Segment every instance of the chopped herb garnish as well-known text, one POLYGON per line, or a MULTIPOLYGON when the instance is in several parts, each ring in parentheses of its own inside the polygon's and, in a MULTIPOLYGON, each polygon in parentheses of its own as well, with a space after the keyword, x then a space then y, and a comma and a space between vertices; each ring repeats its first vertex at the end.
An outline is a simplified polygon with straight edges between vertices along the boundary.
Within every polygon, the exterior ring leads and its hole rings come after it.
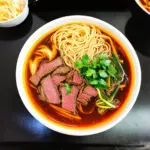
POLYGON ((107 86, 107 84, 105 80, 104 79, 100 79, 99 82, 101 85, 106 86, 107 86))
POLYGON ((100 54, 99 57, 100 59, 104 59, 108 57, 106 53, 102 53, 104 54, 100 54))
POLYGON ((104 78, 108 77, 108 75, 105 70, 99 70, 99 75, 104 78))
POLYGON ((104 62, 106 67, 107 66, 108 67, 110 65, 111 61, 112 60, 105 60, 104 62))
POLYGON ((71 92, 71 86, 67 83, 64 84, 67 92, 66 95, 69 95, 71 92))
POLYGON ((94 57, 93 61, 90 61, 90 59, 88 55, 87 54, 83 55, 82 59, 77 61, 74 63, 75 67, 77 67, 82 75, 87 79, 88 83, 92 85, 96 88, 100 88, 105 89, 108 87, 107 83, 108 79, 108 76, 116 77, 115 76, 117 72, 117 68, 116 70, 115 68, 112 63, 113 63, 111 59, 110 58, 105 52, 104 54, 96 55, 98 56, 94 57))
MULTIPOLYGON (((75 67, 77 67, 82 75, 87 81, 88 83, 97 89, 98 94, 99 98, 96 103, 97 108, 98 106, 98 111, 100 114, 104 114, 108 109, 114 109, 118 107, 120 101, 118 100, 114 100, 118 90, 119 90, 119 86, 120 84, 124 79, 124 71, 119 61, 119 59, 112 54, 112 56, 110 57, 105 53, 103 54, 97 55, 91 62, 90 59, 88 55, 86 53, 82 58, 82 59, 77 61, 74 63, 75 67), (108 92, 109 94, 106 93, 108 92), (115 89, 114 87, 115 85, 115 89)), ((66 90, 70 92, 70 87, 68 84, 66 87, 66 90)))
POLYGON ((78 68, 82 68, 83 66, 83 62, 80 60, 77 61, 73 64, 78 68))
POLYGON ((95 68, 97 67, 97 60, 98 59, 94 58, 92 64, 94 69, 95 68))
POLYGON ((89 77, 96 74, 96 71, 93 69, 91 69, 89 68, 86 73, 86 76, 89 77))
POLYGON ((92 85, 98 85, 99 84, 98 80, 91 80, 89 83, 92 85))
POLYGON ((86 54, 82 57, 82 61, 84 65, 88 65, 90 60, 87 54, 86 54))
POLYGON ((108 70, 107 70, 110 75, 110 76, 115 77, 116 73, 117 73, 117 71, 113 65, 111 65, 113 64, 109 65, 108 70))

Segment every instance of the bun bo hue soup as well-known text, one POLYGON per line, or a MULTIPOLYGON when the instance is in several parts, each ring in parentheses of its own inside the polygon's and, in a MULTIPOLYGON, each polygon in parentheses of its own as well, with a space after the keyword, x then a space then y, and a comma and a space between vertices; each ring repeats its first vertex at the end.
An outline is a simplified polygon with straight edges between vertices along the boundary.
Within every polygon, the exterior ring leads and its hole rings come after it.
POLYGON ((58 27, 42 37, 39 41, 35 43, 27 57, 24 67, 25 74, 24 78, 25 82, 26 91, 35 107, 50 120, 61 125, 72 127, 89 127, 101 124, 103 124, 111 119, 115 114, 121 110, 130 90, 131 84, 131 69, 129 61, 125 51, 119 43, 97 26, 92 24, 80 23, 71 23, 58 27))

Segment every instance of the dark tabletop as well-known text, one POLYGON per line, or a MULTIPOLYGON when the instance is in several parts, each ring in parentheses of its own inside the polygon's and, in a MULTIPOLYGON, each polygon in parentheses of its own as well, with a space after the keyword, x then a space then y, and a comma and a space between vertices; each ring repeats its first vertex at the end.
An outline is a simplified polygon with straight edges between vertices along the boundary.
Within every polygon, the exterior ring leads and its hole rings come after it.
POLYGON ((40 141, 45 141, 61 143, 91 144, 130 145, 139 145, 150 144, 150 76, 150 22, 147 17, 135 16, 131 13, 130 9, 121 11, 78 11, 72 12, 60 11, 38 12, 31 9, 30 13, 28 17, 25 22, 18 26, 13 28, 6 29, 0 28, 0 94, 1 98, 0 109, 0 142, 7 141, 25 142, 40 141), (142 72, 142 81, 141 90, 139 94, 138 98, 133 108, 125 118, 121 122, 111 129, 102 133, 90 136, 80 137, 73 137, 60 134, 49 129, 44 126, 32 117, 23 104, 20 98, 16 87, 15 74, 16 65, 18 56, 20 51, 22 47, 25 42, 34 31, 49 21, 56 18, 67 15, 72 15, 77 14, 88 15, 96 17, 101 19, 109 23, 119 29, 122 33, 126 35, 135 48, 139 58, 141 64, 142 72))

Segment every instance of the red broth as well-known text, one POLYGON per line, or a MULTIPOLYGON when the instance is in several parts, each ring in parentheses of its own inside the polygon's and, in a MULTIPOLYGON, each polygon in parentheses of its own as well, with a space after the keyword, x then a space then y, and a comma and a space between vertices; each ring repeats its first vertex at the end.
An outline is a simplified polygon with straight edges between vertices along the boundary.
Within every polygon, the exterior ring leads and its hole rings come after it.
MULTIPOLYGON (((39 38, 39 40, 34 44, 25 60, 23 76, 24 86, 26 93, 27 94, 32 106, 33 106, 40 115, 49 121, 55 124, 66 127, 70 128, 74 127, 79 129, 84 128, 94 127, 100 125, 102 125, 109 122, 114 118, 123 110, 125 106, 128 101, 132 91, 133 86, 134 72, 133 65, 130 57, 125 49, 121 44, 120 46, 120 42, 115 39, 111 36, 116 47, 117 51, 121 57, 124 61, 123 67, 129 79, 129 82, 122 92, 121 89, 117 94, 116 98, 120 100, 121 104, 119 108, 115 110, 108 111, 107 113, 102 116, 98 114, 97 109, 91 114, 86 115, 79 112, 79 116, 83 119, 78 121, 76 120, 70 120, 63 117, 59 115, 46 103, 39 100, 36 90, 31 87, 30 84, 29 78, 31 75, 29 69, 28 63, 29 59, 33 57, 33 53, 40 44, 45 44, 45 42, 51 35, 56 29, 53 30, 39 38)), ((93 99, 89 104, 88 106, 84 107, 85 111, 90 109, 95 102, 97 100, 93 99)), ((110 34, 105 31, 105 32, 101 29, 102 32, 110 36, 110 34)))

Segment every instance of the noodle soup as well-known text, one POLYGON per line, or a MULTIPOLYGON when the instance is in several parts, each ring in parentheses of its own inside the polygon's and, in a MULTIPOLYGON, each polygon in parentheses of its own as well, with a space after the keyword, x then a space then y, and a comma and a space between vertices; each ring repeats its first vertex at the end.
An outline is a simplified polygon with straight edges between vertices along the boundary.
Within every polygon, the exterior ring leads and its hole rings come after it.
POLYGON ((136 77, 138 69, 138 61, 132 47, 121 34, 121 33, 109 25, 92 17, 78 16, 72 17, 66 17, 67 23, 62 25, 61 19, 47 24, 35 33, 27 42, 23 48, 24 50, 28 48, 28 51, 21 51, 18 62, 17 69, 17 77, 22 77, 17 79, 17 86, 20 86, 19 90, 22 94, 21 95, 24 103, 33 116, 43 123, 43 124, 52 129, 59 132, 71 135, 88 135, 104 131, 113 126, 123 118, 131 108, 134 103, 140 87, 140 71, 136 77), (31 41, 36 39, 36 41, 32 46, 31 41), (42 29, 44 29, 44 33, 41 37, 42 29), (120 40, 116 39, 119 35, 120 40), (133 58, 137 65, 132 61, 133 58), (124 39, 124 42, 119 41, 124 39), (22 62, 21 57, 24 57, 22 62), (130 49, 129 51, 126 46, 130 49))
MULTIPOLYGON (((128 59, 125 53, 125 51, 119 43, 100 28, 92 24, 78 23, 72 24, 67 24, 49 32, 48 34, 43 36, 40 41, 32 47, 31 52, 29 56, 26 60, 25 71, 25 81, 28 93, 35 105, 41 109, 45 115, 52 120, 60 123, 67 126, 88 128, 89 127, 94 126, 100 123, 106 122, 116 113, 121 109, 123 105, 131 87, 132 80, 131 73, 131 67, 128 59), (55 106, 53 101, 49 102, 45 100, 39 98, 38 87, 43 83, 39 83, 35 86, 32 78, 40 69, 39 65, 46 61, 51 62, 60 57, 61 57, 67 67, 71 68, 70 71, 65 74, 58 72, 61 77, 67 76, 71 72, 76 70, 86 82, 81 84, 70 82, 67 80, 60 82, 57 86, 57 91, 60 95, 60 101, 55 106), (92 79, 102 80, 108 84, 109 80, 114 83, 109 83, 111 85, 106 89, 102 87, 99 88, 104 97, 109 97, 117 89, 116 93, 113 97, 115 98, 108 105, 101 100, 98 95, 94 96, 83 91, 87 86, 91 86, 97 94, 95 85, 90 83, 86 75, 82 74, 78 68, 73 64, 80 60, 85 56, 86 53, 89 57, 89 61, 92 62, 98 56, 102 54, 106 55, 106 63, 113 60, 111 58, 113 54, 117 57, 118 61, 120 61, 119 65, 121 65, 123 69, 125 74, 120 74, 125 77, 123 79, 116 81, 118 82, 113 81, 113 77, 108 73, 109 71, 104 72, 105 68, 98 68, 102 73, 106 74, 106 78, 100 76, 92 79), (67 84, 71 88, 75 86, 79 86, 78 96, 76 96, 75 105, 70 111, 67 107, 62 109, 58 109, 63 107, 63 95, 61 91, 61 86, 67 84), (67 110, 69 115, 63 113, 63 109, 67 110), (37 65, 37 69, 31 67, 37 65), (88 102, 83 103, 84 100, 88 102), (73 117, 80 117, 77 119, 73 117), (50 51, 53 54, 49 54, 50 51), (112 104, 114 108, 110 106, 112 104), (60 111, 62 113, 57 113, 60 111)), ((54 70, 51 74, 52 79, 55 78, 54 70)), ((94 70, 91 65, 89 69, 94 70)), ((61 66, 57 68, 61 70, 61 66)), ((86 73, 87 74, 89 70, 87 70, 86 73)), ((89 92, 93 92, 90 89, 89 92)), ((105 100, 109 101, 109 98, 105 100)), ((48 75, 46 74, 44 77, 48 75)))

